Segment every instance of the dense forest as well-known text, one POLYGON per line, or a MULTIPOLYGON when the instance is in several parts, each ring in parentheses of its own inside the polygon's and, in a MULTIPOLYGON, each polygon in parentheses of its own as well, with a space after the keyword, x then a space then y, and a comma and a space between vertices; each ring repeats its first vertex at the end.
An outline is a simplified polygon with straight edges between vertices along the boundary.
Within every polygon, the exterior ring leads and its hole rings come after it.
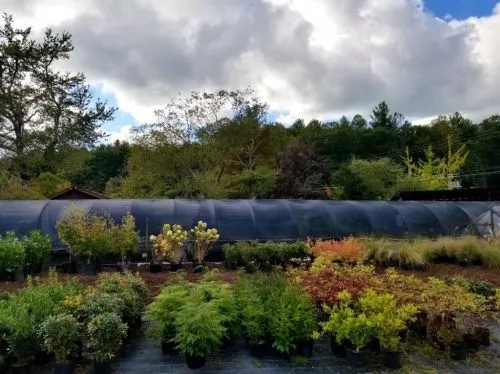
POLYGON ((17 29, 11 16, 5 15, 0 32, 0 199, 39 199, 47 197, 72 184, 119 198, 311 198, 340 199, 388 199, 398 190, 444 189, 459 187, 494 187, 500 185, 500 115, 494 115, 476 123, 458 114, 438 117, 427 125, 412 125, 402 114, 391 111, 387 103, 381 101, 366 119, 361 115, 324 122, 315 120, 306 123, 300 119, 287 126, 272 120, 268 106, 250 89, 230 91, 196 92, 166 100, 165 107, 154 112, 155 121, 136 127, 128 143, 107 144, 103 125, 112 119, 116 109, 94 96, 84 74, 58 70, 59 62, 71 57, 74 47, 69 33, 57 34, 48 29, 41 38, 35 38, 30 29, 17 29))

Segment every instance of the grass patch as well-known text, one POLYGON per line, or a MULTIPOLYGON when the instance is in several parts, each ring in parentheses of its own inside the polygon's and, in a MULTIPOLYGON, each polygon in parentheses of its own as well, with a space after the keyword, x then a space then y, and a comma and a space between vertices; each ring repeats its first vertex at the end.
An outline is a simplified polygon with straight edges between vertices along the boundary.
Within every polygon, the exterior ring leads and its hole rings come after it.
POLYGON ((500 269, 500 240, 487 240, 471 236, 466 236, 457 238, 443 237, 436 240, 428 239, 399 240, 383 239, 369 239, 363 240, 363 244, 368 248, 367 258, 381 265, 388 266, 396 266, 404 268, 423 269, 431 263, 457 263, 464 266, 473 265, 480 265, 495 269, 500 269))

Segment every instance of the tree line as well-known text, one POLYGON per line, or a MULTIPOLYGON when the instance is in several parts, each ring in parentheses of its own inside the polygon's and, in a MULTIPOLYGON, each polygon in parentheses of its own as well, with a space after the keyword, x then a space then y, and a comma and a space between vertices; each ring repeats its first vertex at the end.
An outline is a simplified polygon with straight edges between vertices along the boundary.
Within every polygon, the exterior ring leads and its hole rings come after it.
POLYGON ((384 101, 373 109, 368 119, 358 115, 327 121, 313 120, 307 123, 299 119, 289 126, 270 120, 269 108, 251 89, 230 91, 197 92, 173 98, 154 114, 154 121, 136 127, 129 142, 102 143, 106 136, 102 125, 112 119, 116 109, 94 96, 84 74, 60 71, 60 62, 71 57, 74 47, 69 33, 56 34, 47 28, 42 38, 34 38, 31 29, 15 29, 11 15, 4 15, 4 25, 0 29, 0 199, 45 198, 72 184, 119 198, 271 198, 386 199, 399 190, 447 189, 457 187, 494 187, 500 185, 500 161, 497 154, 500 144, 500 115, 494 115, 476 123, 458 113, 438 117, 426 126, 412 125, 402 114, 392 111, 384 101))

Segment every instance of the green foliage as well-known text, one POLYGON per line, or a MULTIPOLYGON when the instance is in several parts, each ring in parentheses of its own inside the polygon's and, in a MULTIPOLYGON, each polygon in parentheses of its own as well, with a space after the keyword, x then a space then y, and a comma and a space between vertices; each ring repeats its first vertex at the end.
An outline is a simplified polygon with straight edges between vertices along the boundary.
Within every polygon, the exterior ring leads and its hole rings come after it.
POLYGON ((500 268, 500 241, 487 241, 477 237, 465 236, 464 237, 452 238, 443 237, 436 240, 428 239, 401 240, 379 239, 369 239, 363 240, 363 244, 368 248, 368 253, 367 257, 382 265, 418 268, 424 267, 430 263, 439 262, 453 262, 468 265, 481 264, 490 268, 500 268))
POLYGON ((80 293, 82 288, 75 280, 64 285, 58 281, 56 271, 50 271, 48 280, 42 283, 36 278, 28 277, 26 287, 16 293, 11 295, 8 299, 0 301, 0 324, 3 328, 3 339, 7 343, 10 353, 16 361, 23 362, 28 360, 37 353, 42 351, 43 344, 43 340, 39 333, 42 323, 49 317, 57 313, 66 298, 80 293))
POLYGON ((398 181, 404 177, 404 172, 401 166, 397 164, 389 158, 382 158, 371 161, 353 158, 345 168, 335 172, 332 178, 332 185, 339 189, 340 197, 348 199, 381 200, 385 200, 391 197, 396 192, 398 181))
POLYGON ((41 326, 41 333, 43 337, 43 345, 47 352, 55 354, 56 361, 60 363, 68 362, 70 360, 78 356, 79 346, 79 342, 81 341, 80 326, 77 320, 71 314, 61 314, 48 317, 41 326))
POLYGON ((27 267, 32 266, 41 265, 49 258, 52 247, 52 244, 50 235, 44 235, 41 231, 37 230, 32 230, 27 235, 22 237, 22 242, 25 248, 25 263, 27 267))
POLYGON ((139 235, 137 230, 136 232, 135 220, 130 212, 126 212, 120 224, 115 224, 112 220, 108 218, 108 228, 107 230, 109 237, 108 241, 112 252, 121 254, 122 262, 125 261, 126 256, 136 250, 139 242, 139 235))
POLYGON ((66 209, 64 216, 57 222, 56 227, 60 238, 62 242, 70 247, 70 253, 75 256, 80 256, 84 258, 95 258, 110 252, 111 250, 111 242, 109 238, 108 221, 106 217, 90 214, 87 210, 78 208, 72 206, 66 209))
POLYGON ((178 344, 181 352, 194 357, 203 357, 208 354, 215 352, 221 344, 223 338, 227 330, 223 325, 223 317, 220 312, 216 303, 206 302, 202 299, 190 297, 180 308, 175 320, 176 330, 175 340, 178 344))
POLYGON ((25 246, 21 240, 15 236, 15 232, 7 232, 4 236, 0 235, 0 274, 8 274, 13 273, 20 270, 23 270, 26 256, 25 250, 25 246))
POLYGON ((121 321, 120 316, 115 313, 109 312, 95 315, 90 321, 87 326, 85 338, 85 347, 87 351, 87 355, 99 362, 104 362, 114 359, 122 344, 124 338, 127 332, 127 325, 121 321))
POLYGON ((337 342, 342 343, 349 341, 359 350, 365 348, 372 339, 378 337, 382 348, 389 351, 400 351, 402 342, 400 333, 406 329, 408 322, 413 321, 418 308, 410 304, 398 305, 394 297, 389 294, 378 294, 372 290, 367 290, 356 302, 346 290, 338 294, 339 303, 331 308, 326 306, 325 310, 329 315, 329 321, 322 323, 323 331, 334 335, 337 342))
POLYGON ((70 182, 59 177, 49 172, 44 172, 40 174, 30 183, 32 187, 40 193, 43 197, 48 198, 54 195, 60 191, 65 189, 71 186, 70 182))
POLYGON ((311 340, 316 327, 316 318, 313 305, 303 290, 295 284, 289 283, 284 275, 279 273, 272 273, 266 276, 261 274, 241 276, 235 284, 235 294, 237 303, 240 310, 244 335, 253 343, 259 344, 265 342, 269 337, 274 348, 283 353, 292 353, 298 343, 311 340))
POLYGON ((234 297, 229 285, 220 281, 218 273, 215 269, 206 273, 200 281, 196 284, 189 283, 182 272, 173 275, 168 284, 148 307, 145 318, 153 323, 148 332, 161 342, 177 342, 181 351, 192 356, 204 356, 218 349, 223 338, 229 338, 239 333, 239 315, 234 297))
POLYGON ((236 176, 235 181, 236 196, 246 198, 264 198, 274 187, 276 180, 276 175, 275 171, 264 167, 253 169, 246 169, 236 176))
POLYGON ((226 260, 236 262, 242 266, 251 264, 257 269, 263 264, 277 265, 288 264, 294 259, 303 259, 311 254, 305 242, 270 242, 260 243, 255 241, 253 242, 240 242, 230 245, 228 244, 224 246, 224 255, 226 260))
POLYGON ((176 333, 176 317, 180 309, 184 304, 190 294, 192 285, 187 282, 183 273, 179 272, 170 277, 168 285, 162 289, 160 293, 147 308, 146 315, 146 320, 153 322, 148 332, 160 342, 168 342, 174 340, 176 333))
MULTIPOLYGON (((123 274, 115 273, 101 273, 96 287, 97 292, 99 293, 117 296, 123 303, 123 317, 126 322, 132 323, 140 319, 147 302, 149 292, 145 283, 139 275, 134 275, 130 273, 123 274)), ((118 312, 119 310, 114 311, 118 312)))

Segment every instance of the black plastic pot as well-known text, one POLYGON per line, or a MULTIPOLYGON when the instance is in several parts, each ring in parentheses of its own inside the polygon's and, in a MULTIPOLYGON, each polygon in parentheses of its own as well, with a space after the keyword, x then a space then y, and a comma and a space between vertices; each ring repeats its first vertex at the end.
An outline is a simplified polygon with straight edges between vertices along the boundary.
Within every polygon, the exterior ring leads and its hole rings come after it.
POLYGON ((379 353, 381 352, 381 348, 379 339, 377 338, 375 338, 371 340, 367 347, 369 350, 375 353, 379 353))
POLYGON ((37 365, 46 365, 52 362, 54 356, 44 351, 39 351, 34 357, 34 364, 37 365))
POLYGON ((311 340, 300 342, 299 343, 298 342, 296 352, 297 350, 297 355, 305 357, 311 358, 313 354, 314 343, 314 339, 309 339, 311 340))
POLYGON ((250 351, 250 355, 253 357, 257 358, 261 358, 269 353, 269 347, 264 343, 254 343, 250 342, 249 345, 250 351))
POLYGON ((9 363, 7 357, 3 355, 0 355, 0 374, 4 374, 7 373, 9 363))
POLYGON ((475 351, 477 351, 480 347, 480 343, 479 341, 474 334, 465 334, 463 338, 468 350, 475 351))
POLYGON ((467 345, 464 341, 459 343, 455 344, 450 347, 450 355, 453 360, 458 360, 456 361, 465 360, 467 356, 467 345))
POLYGON ((273 268, 271 264, 269 263, 265 263, 263 264, 262 264, 260 269, 262 270, 260 271, 267 272, 271 272, 273 268))
POLYGON ((152 263, 149 264, 149 269, 150 273, 158 273, 162 272, 162 264, 152 263))
POLYGON ((356 367, 363 367, 368 365, 369 364, 370 354, 369 350, 365 348, 359 350, 351 349, 347 349, 347 352, 346 359, 351 366, 356 367))
POLYGON ((235 270, 237 269, 237 265, 236 262, 232 261, 224 261, 224 268, 227 270, 235 270))
POLYGON ((126 272, 128 267, 126 263, 120 262, 116 264, 116 269, 119 273, 123 273, 122 274, 126 272))
POLYGON ((13 274, 13 280, 16 282, 24 282, 25 278, 24 271, 23 269, 19 270, 16 270, 13 274))
POLYGON ((57 363, 55 364, 54 365, 54 374, 73 374, 74 370, 74 364, 72 363, 57 363))
POLYGON ((110 374, 111 372, 111 365, 110 361, 106 361, 102 362, 94 361, 94 374, 110 374))
POLYGON ((20 364, 11 364, 11 368, 10 366, 11 372, 13 374, 31 374, 32 372, 32 367, 31 363, 24 363, 20 364))
POLYGON ((76 274, 77 272, 77 263, 74 261, 70 261, 63 264, 63 272, 69 274, 76 274))
POLYGON ((204 366, 206 361, 206 356, 201 357, 195 356, 189 356, 187 353, 185 356, 187 366, 191 369, 198 369, 204 366))
POLYGON ((97 272, 96 267, 96 263, 92 261, 85 261, 82 265, 82 271, 84 275, 88 276, 92 276, 96 275, 97 272))
POLYGON ((401 368, 402 366, 402 352, 383 351, 383 360, 384 364, 388 369, 393 370, 397 370, 401 368))
POLYGON ((251 274, 255 272, 255 266, 251 264, 247 264, 246 266, 245 264, 245 273, 251 274))
POLYGON ((491 344, 490 337, 490 329, 482 327, 477 327, 475 330, 474 334, 475 338, 479 343, 480 345, 484 346, 488 346, 491 344))
POLYGON ((175 272, 176 272, 182 269, 182 263, 171 263, 170 266, 170 271, 175 272))
POLYGON ((347 354, 347 352, 346 347, 342 344, 337 343, 337 342, 334 336, 331 336, 331 350, 333 355, 339 358, 345 358, 347 354))
POLYGON ((164 354, 173 355, 177 354, 178 352, 176 348, 176 343, 172 341, 163 341, 161 345, 162 351, 164 354))

